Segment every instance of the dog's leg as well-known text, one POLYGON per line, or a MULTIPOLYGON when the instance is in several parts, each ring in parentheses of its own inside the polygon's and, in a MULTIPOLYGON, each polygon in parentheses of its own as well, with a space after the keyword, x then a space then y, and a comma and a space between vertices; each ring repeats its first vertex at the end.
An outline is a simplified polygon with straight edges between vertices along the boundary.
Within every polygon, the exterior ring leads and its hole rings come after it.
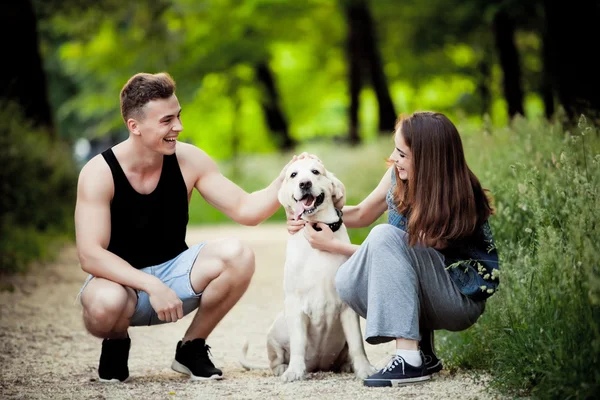
POLYGON ((271 327, 267 336, 267 350, 270 363, 270 367, 273 373, 277 376, 281 376, 287 369, 289 360, 289 336, 287 328, 287 323, 283 313, 279 313, 271 327))
POLYGON ((288 296, 285 301, 285 313, 290 340, 290 358, 288 367, 286 371, 281 377, 284 382, 288 382, 303 379, 306 372, 305 356, 307 343, 308 317, 302 310, 302 306, 300 300, 294 296, 288 296))
POLYGON ((348 346, 347 342, 346 342, 335 363, 331 371, 337 372, 348 373, 352 373, 354 369, 349 354, 348 346))
POLYGON ((355 375, 361 379, 367 378, 367 377, 376 372, 376 370, 370 363, 367 358, 363 343, 361 330, 360 326, 359 317, 353 310, 348 307, 345 307, 340 316, 343 329, 348 344, 349 352, 349 356, 352 362, 355 375))
POLYGON ((268 337, 267 342, 267 346, 268 356, 270 360, 270 367, 275 376, 280 376, 288 369, 288 365, 285 359, 285 351, 283 347, 272 337, 268 337))

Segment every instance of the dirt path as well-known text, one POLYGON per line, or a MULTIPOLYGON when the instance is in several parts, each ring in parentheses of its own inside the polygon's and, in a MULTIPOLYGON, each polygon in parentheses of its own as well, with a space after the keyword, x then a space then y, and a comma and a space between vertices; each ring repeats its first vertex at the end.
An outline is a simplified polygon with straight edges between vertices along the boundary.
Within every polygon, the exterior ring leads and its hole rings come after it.
MULTIPOLYGON (((495 394, 485 390, 486 377, 474 377, 464 373, 452 375, 443 372, 427 383, 399 388, 367 389, 352 374, 311 373, 305 381, 285 384, 266 371, 244 371, 236 360, 246 337, 250 344, 248 359, 258 363, 267 363, 265 335, 275 315, 282 307, 282 286, 286 233, 285 226, 278 224, 264 224, 257 227, 226 226, 195 228, 188 229, 188 245, 216 237, 235 236, 249 244, 255 250, 257 266, 256 273, 248 291, 207 340, 211 346, 215 364, 223 369, 226 379, 217 382, 191 383, 185 376, 172 371, 170 367, 176 343, 183 335, 193 314, 176 323, 153 327, 130 328, 132 343, 129 361, 131 379, 128 383, 115 385, 98 383, 96 371, 101 342, 85 332, 80 315, 80 306, 73 301, 86 275, 80 268, 74 248, 65 249, 58 262, 26 276, 14 279, 15 290, 0 292, 0 399, 26 398, 127 399, 131 398, 156 399, 198 398, 257 399, 283 398, 288 399, 320 398, 335 399, 380 399, 390 395, 395 398, 454 399, 495 398, 495 394)), ((372 346, 365 344, 370 361, 381 367, 393 350, 392 345, 372 346)))

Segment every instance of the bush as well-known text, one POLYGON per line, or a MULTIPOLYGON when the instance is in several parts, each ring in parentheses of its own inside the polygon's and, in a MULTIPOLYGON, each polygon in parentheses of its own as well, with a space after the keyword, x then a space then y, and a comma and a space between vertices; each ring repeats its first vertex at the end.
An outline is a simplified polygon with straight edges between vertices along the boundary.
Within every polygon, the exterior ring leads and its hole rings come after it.
POLYGON ((461 334, 448 334, 442 342, 445 357, 455 366, 490 369, 494 377, 494 383, 501 388, 542 398, 594 398, 600 391, 600 373, 598 369, 600 350, 600 271, 598 259, 600 249, 599 218, 600 148, 597 132, 582 119, 579 128, 574 132, 563 133, 559 126, 529 124, 524 121, 516 121, 514 131, 499 132, 496 141, 505 139, 512 145, 497 148, 483 175, 488 186, 493 186, 498 213, 491 220, 501 259, 501 288, 488 302, 487 310, 475 326, 461 334))
POLYGON ((10 273, 24 270, 33 261, 51 258, 58 243, 73 234, 73 209, 75 202, 77 171, 72 159, 69 147, 58 141, 51 141, 47 132, 39 129, 34 129, 21 117, 17 108, 12 106, 4 107, 0 113, 0 190, 0 273, 10 273))

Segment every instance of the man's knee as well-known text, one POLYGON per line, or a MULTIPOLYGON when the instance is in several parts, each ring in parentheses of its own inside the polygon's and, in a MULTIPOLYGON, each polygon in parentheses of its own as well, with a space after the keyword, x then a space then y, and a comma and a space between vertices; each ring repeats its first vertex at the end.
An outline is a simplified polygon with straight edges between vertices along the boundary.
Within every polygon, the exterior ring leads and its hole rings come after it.
POLYGON ((102 337, 106 334, 112 331, 115 326, 123 317, 126 312, 130 295, 125 287, 119 284, 104 279, 94 278, 85 289, 82 295, 83 315, 85 325, 88 331, 96 336, 102 337))
POLYGON ((230 239, 224 239, 222 246, 221 259, 223 262, 225 268, 232 268, 236 270, 236 276, 248 280, 253 276, 255 269, 255 256, 253 250, 247 245, 237 239, 232 238, 230 239))
POLYGON ((254 273, 255 267, 255 259, 252 249, 237 239, 223 239, 211 243, 210 252, 204 254, 204 257, 198 257, 192 270, 191 278, 193 287, 196 292, 202 292, 210 282, 220 277, 224 276, 234 283, 247 284, 251 279, 254 273))

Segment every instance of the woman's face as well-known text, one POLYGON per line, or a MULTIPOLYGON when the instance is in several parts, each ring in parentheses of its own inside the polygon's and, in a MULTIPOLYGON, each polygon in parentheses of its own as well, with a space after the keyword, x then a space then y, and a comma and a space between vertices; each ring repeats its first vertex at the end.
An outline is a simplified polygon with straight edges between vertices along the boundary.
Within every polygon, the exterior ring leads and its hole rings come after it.
POLYGON ((394 162, 395 166, 398 171, 400 179, 407 180, 412 167, 411 152, 409 148, 405 142, 404 138, 401 133, 400 129, 398 129, 395 135, 395 148, 389 159, 394 162))

